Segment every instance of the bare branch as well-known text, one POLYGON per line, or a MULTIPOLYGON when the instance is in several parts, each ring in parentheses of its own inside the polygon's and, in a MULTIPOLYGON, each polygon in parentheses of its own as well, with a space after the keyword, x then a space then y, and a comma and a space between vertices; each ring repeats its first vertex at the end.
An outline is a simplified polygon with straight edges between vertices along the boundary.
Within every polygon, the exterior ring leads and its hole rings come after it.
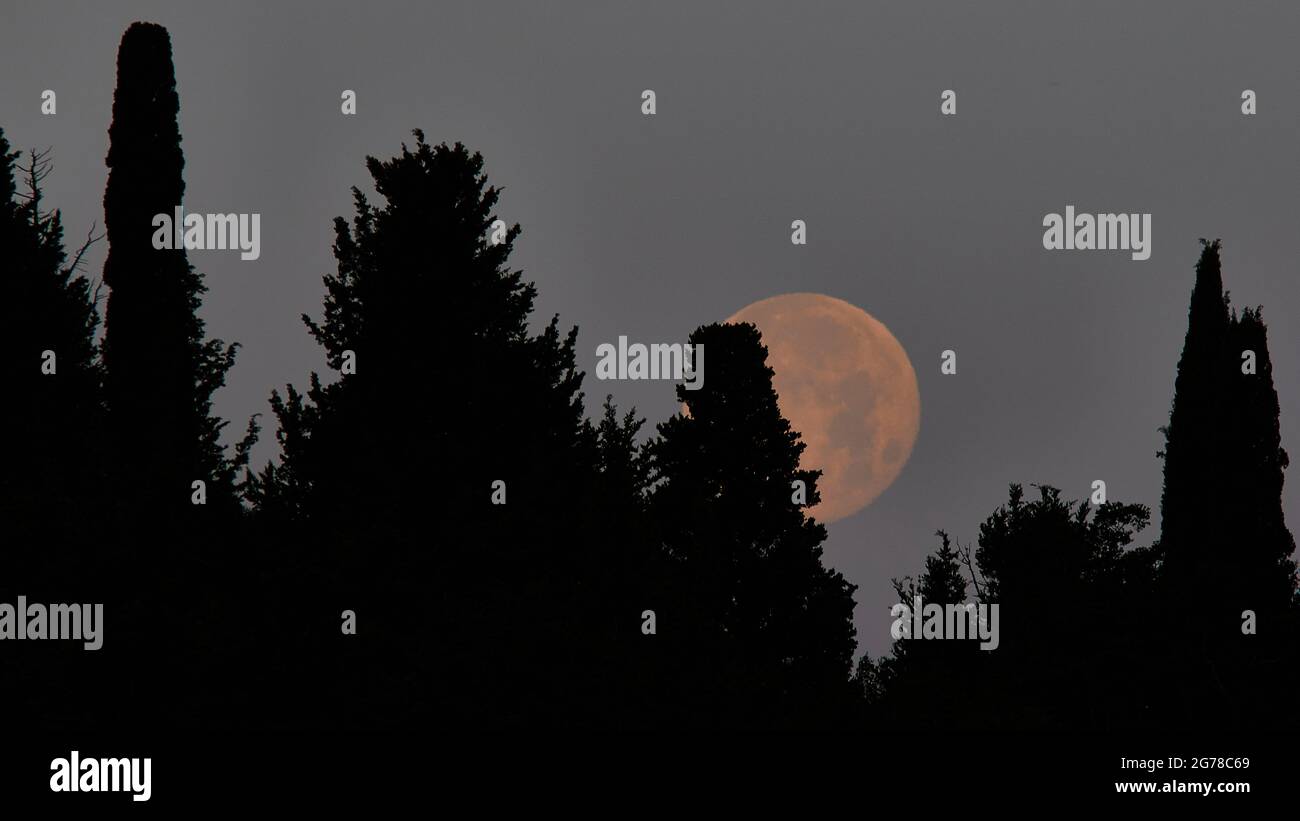
MULTIPOLYGON (((52 160, 49 159, 50 149, 42 151, 31 149, 28 153, 29 158, 26 164, 18 166, 28 191, 25 193, 19 192, 17 196, 31 203, 39 203, 41 198, 40 191, 40 185, 52 170, 52 160)), ((37 213, 37 218, 41 215, 37 213)))
MULTIPOLYGON (((105 234, 101 233, 96 237, 95 232, 98 223, 92 222, 92 225, 87 234, 86 239, 75 255, 71 264, 64 269, 65 275, 77 272, 81 266, 83 258, 87 250, 95 243, 104 238, 105 234)), ((96 297, 98 292, 98 286, 96 286, 96 297)))
POLYGON ((971 542, 964 547, 957 541, 957 552, 961 562, 966 568, 971 578, 971 582, 974 587, 977 598, 981 600, 984 598, 983 589, 979 582, 975 565, 972 555, 971 542))

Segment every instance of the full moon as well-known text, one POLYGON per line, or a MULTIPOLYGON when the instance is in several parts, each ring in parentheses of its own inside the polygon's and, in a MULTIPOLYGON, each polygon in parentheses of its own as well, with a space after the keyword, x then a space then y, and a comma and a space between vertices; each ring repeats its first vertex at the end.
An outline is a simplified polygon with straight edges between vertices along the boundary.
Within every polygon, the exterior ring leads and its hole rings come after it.
POLYGON ((817 485, 822 499, 809 513, 825 523, 845 518, 867 506, 895 481, 909 457, 920 428, 920 404, 916 376, 906 352, 886 326, 861 309, 840 299, 814 293, 794 293, 763 299, 740 310, 726 321, 751 323, 758 327, 768 351, 779 408, 806 445, 800 467, 824 472, 817 485))

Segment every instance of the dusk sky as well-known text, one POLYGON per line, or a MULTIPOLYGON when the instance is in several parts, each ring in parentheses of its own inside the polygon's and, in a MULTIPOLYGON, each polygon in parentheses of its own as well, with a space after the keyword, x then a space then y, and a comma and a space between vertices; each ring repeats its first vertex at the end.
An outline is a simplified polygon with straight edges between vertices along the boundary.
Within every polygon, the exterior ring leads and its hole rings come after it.
MULTIPOLYGON (((1053 484, 1079 499, 1101 478, 1111 499, 1149 504, 1154 518, 1139 545, 1158 535, 1162 443, 1201 237, 1223 238, 1223 275, 1236 307, 1263 305, 1281 410, 1283 446, 1300 455, 1300 291, 1296 191, 1300 170, 1300 75, 1293 64, 1300 9, 1292 4, 1148 3, 1039 4, 689 3, 490 4, 318 3, 308 15, 273 14, 262 4, 48 3, 0 8, 0 125, 15 148, 51 148, 55 169, 44 185, 48 205, 62 209, 68 246, 75 248, 102 210, 117 44, 132 20, 158 21, 171 32, 180 101, 188 210, 261 214, 261 258, 248 262, 229 252, 190 252, 209 289, 203 310, 209 334, 244 346, 216 406, 236 437, 252 413, 266 413, 257 466, 276 456, 269 392, 328 369, 298 315, 321 316, 322 275, 334 270, 332 218, 352 215, 351 186, 368 189, 365 156, 390 157, 421 127, 431 142, 460 141, 483 154, 491 183, 503 187, 499 216, 524 228, 511 262, 539 287, 535 327, 558 313, 565 328, 577 324, 589 415, 608 393, 648 418, 647 430, 679 409, 668 382, 597 382, 595 347, 618 337, 671 343, 760 299, 790 292, 819 292, 854 304, 886 325, 910 356, 920 390, 921 432, 899 479, 863 511, 830 525, 826 559, 857 586, 859 647, 875 656, 889 649, 890 578, 918 572, 941 527, 965 545, 1015 482, 1053 484), (1042 217, 1070 205, 1079 211, 1152 214, 1151 258, 1135 262, 1126 251, 1044 251, 1042 217), (357 91, 357 116, 340 114, 342 90, 357 91), (807 246, 790 244, 793 219, 807 221, 807 246), (41 116, 42 90, 57 91, 57 115, 41 116), (1242 90, 1258 93, 1258 114, 1242 116, 1242 90), (944 89, 957 92, 956 116, 939 114, 944 89), (957 352, 957 375, 939 373, 944 349, 957 352), (641 115, 642 90, 657 92, 657 114, 641 115)), ((1283 495, 1292 529, 1300 520, 1300 478, 1292 474, 1283 495)), ((107 248, 101 241, 86 257, 87 273, 100 276, 107 248)), ((426 369, 437 352, 411 351, 413 372, 426 369)), ((465 364, 446 351, 447 378, 465 364)))

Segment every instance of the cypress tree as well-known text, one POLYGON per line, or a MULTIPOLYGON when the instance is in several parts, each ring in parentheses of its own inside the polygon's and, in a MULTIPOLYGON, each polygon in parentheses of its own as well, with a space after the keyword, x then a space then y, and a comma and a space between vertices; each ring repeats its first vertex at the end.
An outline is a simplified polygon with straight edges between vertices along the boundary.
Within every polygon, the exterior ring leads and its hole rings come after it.
POLYGON ((821 562, 825 527, 809 518, 793 498, 795 481, 805 482, 808 506, 817 504, 816 471, 799 469, 803 444, 778 409, 766 349, 755 326, 746 324, 702 326, 690 335, 690 342, 707 350, 707 380, 699 391, 679 385, 676 393, 689 411, 658 425, 659 437, 648 445, 655 485, 650 501, 650 517, 658 529, 661 544, 684 578, 683 605, 695 610, 674 633, 696 645, 685 654, 708 659, 697 667, 706 701, 700 708, 724 723, 750 722, 760 716, 784 726, 809 726, 831 721, 844 705, 856 642, 852 619, 854 586, 821 562))
POLYGON ((184 206, 183 156, 178 121, 179 104, 168 31, 153 23, 132 23, 123 34, 118 52, 104 204, 108 250, 103 279, 109 290, 102 350, 112 474, 113 515, 106 520, 103 541, 113 547, 114 561, 104 573, 107 602, 121 627, 111 655, 116 678, 105 687, 126 703, 145 703, 202 720, 217 715, 201 694, 222 691, 225 704, 238 704, 241 656, 239 615, 247 609, 245 597, 250 580, 238 474, 245 466, 256 432, 255 422, 229 458, 219 441, 225 423, 212 414, 212 398, 234 361, 237 346, 207 339, 198 313, 205 288, 202 275, 190 265, 184 248, 154 249, 155 217, 184 206), (195 481, 203 482, 204 504, 193 504, 195 481))
POLYGON ((580 682, 600 679, 580 673, 592 660, 576 649, 593 629, 581 609, 592 575, 581 522, 600 458, 597 434, 584 419, 574 348, 577 329, 562 337, 555 318, 537 335, 528 326, 537 290, 507 263, 520 227, 512 226, 499 243, 491 241, 499 190, 488 184, 482 156, 460 145, 432 145, 416 130, 416 144, 387 161, 367 157, 367 166, 383 205, 375 206, 356 188, 353 220, 335 219, 336 271, 327 275, 323 320, 303 319, 337 375, 328 381, 313 373, 305 395, 291 386, 272 397, 283 457, 263 470, 249 490, 258 512, 290 554, 303 551, 290 567, 331 568, 305 582, 286 569, 285 585, 306 597, 348 601, 367 617, 373 639, 354 656, 325 651, 305 659, 304 675, 355 688, 347 701, 361 704, 360 721, 438 720, 477 724, 571 722, 584 711, 580 682))
POLYGON ((1231 523, 1231 549, 1221 560, 1231 566, 1230 578, 1239 589, 1234 592, 1232 604, 1238 609, 1257 608, 1275 613, 1292 601, 1295 591, 1294 539, 1285 522, 1282 504, 1284 473, 1290 459, 1281 445, 1279 400, 1273 381, 1273 370, 1261 308, 1257 307, 1233 315, 1229 330, 1227 360, 1237 366, 1228 368, 1229 392, 1236 404, 1224 438, 1234 478, 1228 485, 1230 508, 1224 512, 1231 523), (1254 372, 1250 374, 1243 354, 1254 354, 1254 372))
POLYGON ((206 482, 208 509, 229 509, 236 503, 235 480, 252 440, 247 438, 232 460, 227 460, 219 440, 224 423, 211 415, 211 399, 233 364, 237 346, 204 339, 204 324, 197 314, 205 288, 202 275, 189 264, 184 249, 154 249, 154 215, 171 213, 184 202, 183 156, 177 119, 179 110, 169 34, 161 25, 135 22, 125 32, 120 43, 107 164, 110 172, 103 202, 109 249, 103 279, 110 289, 103 352, 106 374, 106 394, 123 482, 135 505, 147 505, 164 518, 190 506, 191 483, 197 479, 206 482))
POLYGON ((1164 576, 1174 592, 1215 607, 1214 619, 1223 622, 1244 608, 1276 610, 1289 604, 1295 589, 1294 543, 1282 514, 1281 493, 1288 456, 1281 446, 1277 395, 1273 383, 1266 329, 1258 308, 1238 315, 1229 308, 1220 270, 1220 242, 1206 242, 1197 267, 1183 352, 1180 359, 1169 425, 1165 430, 1161 547, 1164 576), (1246 373, 1246 350, 1254 353, 1255 373, 1246 373))
POLYGON ((1277 723, 1275 700, 1284 659, 1289 653, 1292 681, 1294 673, 1295 586, 1294 541, 1283 519, 1281 495, 1288 456, 1281 446, 1278 404, 1266 331, 1259 308, 1231 312, 1220 274, 1220 242, 1206 242, 1197 269, 1185 343, 1179 367, 1170 419, 1165 435, 1160 577, 1166 614, 1191 611, 1193 617, 1165 615, 1158 673, 1166 692, 1159 702, 1169 724, 1192 719, 1226 727, 1273 726, 1277 723), (1253 633, 1245 627, 1248 618, 1255 622, 1253 633))
POLYGON ((1206 580, 1211 576, 1209 546, 1221 544, 1226 533, 1220 500, 1229 483, 1221 440, 1227 427, 1228 402, 1225 354, 1230 319, 1220 271, 1219 242, 1205 243, 1199 260, 1189 310, 1188 327, 1178 367, 1169 424, 1164 430, 1164 485, 1161 502, 1161 541, 1167 573, 1189 584, 1195 579, 1206 580))

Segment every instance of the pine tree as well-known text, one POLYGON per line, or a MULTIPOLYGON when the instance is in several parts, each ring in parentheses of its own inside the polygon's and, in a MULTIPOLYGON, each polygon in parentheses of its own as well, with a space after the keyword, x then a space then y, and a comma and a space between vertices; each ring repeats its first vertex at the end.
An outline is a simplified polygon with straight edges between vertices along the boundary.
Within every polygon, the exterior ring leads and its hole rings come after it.
POLYGON ((169 35, 163 26, 134 22, 124 34, 120 45, 107 166, 110 170, 103 203, 109 247, 103 278, 110 289, 103 346, 107 397, 123 479, 136 505, 147 505, 160 516, 174 516, 190 506, 191 482, 202 479, 207 485, 207 509, 233 510, 237 502, 235 485, 252 440, 253 430, 228 461, 219 440, 225 422, 211 415, 211 401, 234 361, 237 346, 204 339, 204 323, 197 314, 205 288, 202 276, 188 262, 184 249, 161 250, 153 248, 154 215, 171 213, 184 202, 183 156, 177 119, 179 109, 169 35))
POLYGON ((713 683, 700 689, 720 691, 719 722, 749 721, 760 715, 791 724, 825 721, 842 707, 850 675, 855 641, 852 620, 854 586, 821 562, 825 528, 808 517, 794 498, 794 481, 805 482, 808 507, 817 503, 816 471, 799 469, 799 458, 804 446, 778 409, 766 350, 753 324, 701 326, 689 339, 707 350, 707 381, 701 390, 676 389, 689 412, 659 425, 659 437, 648 445, 655 485, 650 501, 650 514, 667 555, 680 566, 687 590, 682 605, 696 608, 690 619, 697 653, 710 658, 696 673, 713 683))

